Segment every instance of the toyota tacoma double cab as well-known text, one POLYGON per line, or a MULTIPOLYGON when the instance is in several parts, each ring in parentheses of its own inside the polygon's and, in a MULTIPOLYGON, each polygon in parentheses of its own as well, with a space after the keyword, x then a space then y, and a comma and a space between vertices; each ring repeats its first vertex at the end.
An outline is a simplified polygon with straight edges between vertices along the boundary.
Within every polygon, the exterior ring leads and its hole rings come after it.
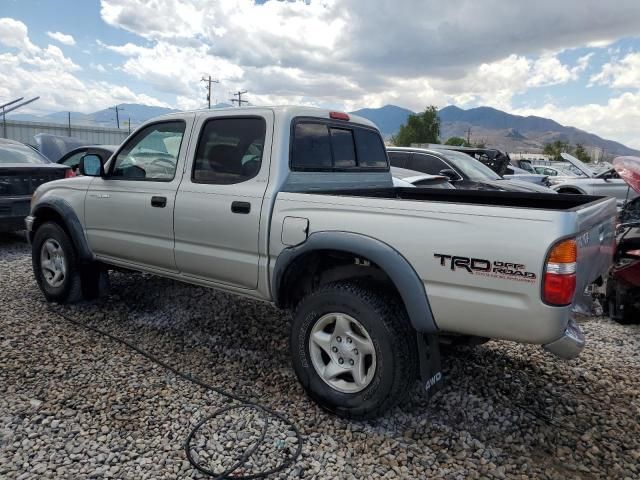
POLYGON ((31 244, 35 278, 48 301, 62 303, 98 296, 111 268, 145 272, 268 302, 291 311, 290 346, 293 368, 306 392, 325 409, 350 418, 375 417, 400 401, 419 378, 430 393, 441 384, 439 339, 501 339, 540 345, 564 359, 577 356, 585 340, 572 314, 586 286, 606 273, 611 263, 614 240, 615 200, 601 197, 518 192, 492 192, 443 189, 394 188, 383 138, 370 121, 341 112, 299 107, 250 107, 169 114, 143 124, 108 159, 90 151, 80 161, 81 177, 42 184, 34 194, 26 223, 31 244))

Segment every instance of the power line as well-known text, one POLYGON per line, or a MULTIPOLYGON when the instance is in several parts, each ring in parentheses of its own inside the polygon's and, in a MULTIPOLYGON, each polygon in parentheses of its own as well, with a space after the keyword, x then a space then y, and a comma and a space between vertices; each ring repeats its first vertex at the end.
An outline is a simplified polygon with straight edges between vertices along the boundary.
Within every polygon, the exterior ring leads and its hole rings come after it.
POLYGON ((239 98, 233 98, 229 100, 233 103, 237 103, 240 108, 244 102, 246 104, 250 103, 246 100, 242 100, 242 95, 246 94, 248 90, 244 90, 233 93, 233 96, 239 98))
POLYGON ((211 106, 211 87, 212 83, 220 83, 218 79, 212 80, 212 79, 210 75, 209 74, 208 79, 204 77, 200 80, 207 83, 207 88, 208 93, 207 95, 208 107, 210 110, 211 106))
POLYGON ((119 117, 119 111, 125 110, 124 109, 124 108, 117 105, 114 107, 109 107, 109 109, 114 110, 115 110, 116 116, 116 120, 118 130, 120 128, 119 117))

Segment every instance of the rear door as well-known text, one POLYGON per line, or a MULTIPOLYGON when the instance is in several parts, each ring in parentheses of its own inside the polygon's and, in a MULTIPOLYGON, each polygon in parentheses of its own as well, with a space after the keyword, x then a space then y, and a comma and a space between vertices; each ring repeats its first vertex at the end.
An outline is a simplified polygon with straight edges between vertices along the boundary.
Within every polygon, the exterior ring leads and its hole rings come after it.
POLYGON ((175 256, 177 267, 184 275, 247 289, 256 289, 258 281, 260 214, 268 179, 274 116, 271 110, 256 110, 257 114, 230 117, 218 116, 198 118, 194 131, 200 132, 198 140, 191 149, 188 167, 178 193, 175 209, 175 256))
POLYGON ((175 197, 182 176, 187 140, 193 121, 192 117, 187 119, 158 121, 145 127, 132 136, 111 161, 107 174, 104 178, 94 178, 89 188, 85 202, 85 222, 88 242, 93 252, 99 257, 127 262, 172 272, 176 271, 173 249, 174 244, 173 217, 175 197))

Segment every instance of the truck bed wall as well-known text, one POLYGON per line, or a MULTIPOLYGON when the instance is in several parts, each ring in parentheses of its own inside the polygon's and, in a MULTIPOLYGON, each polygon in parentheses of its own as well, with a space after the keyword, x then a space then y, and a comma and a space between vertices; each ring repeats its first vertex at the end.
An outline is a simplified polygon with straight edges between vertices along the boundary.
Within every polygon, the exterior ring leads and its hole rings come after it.
POLYGON ((302 193, 280 192, 276 200, 270 238, 270 263, 286 248, 281 239, 284 217, 300 217, 309 219, 309 235, 319 231, 350 232, 371 236, 392 246, 409 261, 423 281, 437 325, 442 331, 542 344, 552 341, 561 336, 569 319, 570 307, 552 307, 544 304, 540 297, 544 260, 550 246, 559 239, 576 232, 576 213, 571 211, 575 206, 599 199, 550 194, 541 200, 548 203, 549 208, 508 208, 486 205, 490 197, 502 199, 509 207, 526 205, 534 199, 525 194, 485 196, 481 194, 461 195, 407 188, 360 192, 356 191, 302 193), (506 277, 451 266, 451 257, 480 260, 479 264, 499 262, 521 265, 522 272, 529 272, 536 278, 506 277), (397 200, 406 196, 420 197, 420 200, 407 199, 397 200), (565 211, 558 210, 558 203, 566 207, 565 211), (450 256, 444 262, 438 255, 450 256), (552 197, 558 202, 551 208, 552 197))

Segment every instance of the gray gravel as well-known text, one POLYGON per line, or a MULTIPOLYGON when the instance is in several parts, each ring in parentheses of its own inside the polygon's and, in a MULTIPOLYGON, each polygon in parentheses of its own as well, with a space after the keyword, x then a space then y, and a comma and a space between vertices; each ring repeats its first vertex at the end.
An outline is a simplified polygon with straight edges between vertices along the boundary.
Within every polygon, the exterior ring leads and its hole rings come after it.
MULTIPOLYGON (((620 326, 606 319, 588 319, 583 322, 589 345, 578 361, 562 362, 534 347, 494 341, 478 348, 445 352, 443 360, 447 384, 430 403, 417 390, 403 404, 378 421, 348 422, 325 413, 305 396, 290 367, 287 345, 288 315, 260 303, 140 274, 112 274, 112 296, 105 300, 65 308, 65 313, 131 341, 187 373, 281 412, 301 428, 305 443, 301 459, 277 478, 598 478, 640 478, 640 326, 620 326)), ((0 243, 0 478, 203 478, 187 463, 182 446, 189 431, 203 416, 229 404, 223 397, 188 383, 117 343, 61 320, 48 309, 32 277, 29 249, 20 236, 2 235, 0 243)), ((250 411, 236 411, 208 426, 193 440, 199 459, 214 468, 229 466, 240 452, 225 449, 242 442, 251 445, 263 422, 250 411)), ((270 425, 266 443, 244 468, 252 472, 273 466, 295 443, 284 424, 270 425)))

